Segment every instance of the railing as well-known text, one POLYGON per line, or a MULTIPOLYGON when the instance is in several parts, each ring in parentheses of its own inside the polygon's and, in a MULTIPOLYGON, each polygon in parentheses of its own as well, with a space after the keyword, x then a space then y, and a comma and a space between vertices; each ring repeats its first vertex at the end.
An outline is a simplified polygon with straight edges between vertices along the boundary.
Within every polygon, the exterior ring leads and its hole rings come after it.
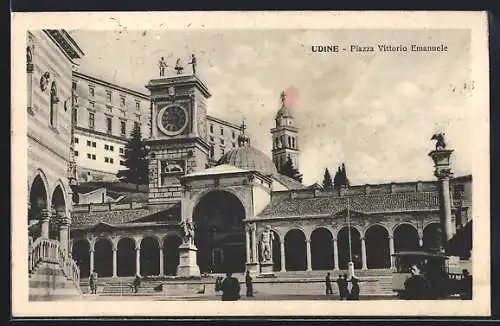
POLYGON ((46 262, 57 263, 62 268, 63 272, 67 279, 72 280, 76 287, 79 289, 80 277, 80 272, 78 267, 74 260, 66 254, 66 253, 61 247, 59 241, 51 239, 37 238, 31 245, 29 256, 29 273, 33 272, 37 265, 41 262, 46 262))

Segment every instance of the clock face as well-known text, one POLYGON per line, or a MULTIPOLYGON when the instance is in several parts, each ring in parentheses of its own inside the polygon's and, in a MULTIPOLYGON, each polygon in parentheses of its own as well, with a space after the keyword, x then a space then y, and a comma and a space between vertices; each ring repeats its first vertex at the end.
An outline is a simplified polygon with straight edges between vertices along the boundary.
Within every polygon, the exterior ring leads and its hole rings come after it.
POLYGON ((167 135, 171 136, 180 134, 184 130, 187 125, 188 121, 188 116, 187 112, 183 107, 176 105, 168 106, 161 109, 158 115, 158 126, 161 131, 167 135))

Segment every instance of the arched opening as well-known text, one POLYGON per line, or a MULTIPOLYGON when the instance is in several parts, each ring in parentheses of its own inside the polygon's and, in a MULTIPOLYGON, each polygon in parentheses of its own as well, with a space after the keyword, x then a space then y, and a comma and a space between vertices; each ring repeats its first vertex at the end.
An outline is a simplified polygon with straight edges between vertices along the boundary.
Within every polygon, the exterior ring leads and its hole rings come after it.
POLYGON ((338 236, 339 265, 339 269, 347 269, 350 259, 350 251, 352 254, 352 260, 356 269, 360 269, 362 265, 361 256, 361 246, 360 233, 356 228, 352 227, 350 228, 351 240, 351 252, 349 249, 349 227, 344 227, 339 231, 338 236))
POLYGON ((112 243, 107 239, 101 238, 96 241, 94 248, 95 249, 94 258, 94 269, 97 273, 99 277, 112 277, 112 243))
POLYGON ((423 233, 423 246, 424 250, 432 252, 439 252, 442 245, 442 236, 441 225, 438 223, 431 223, 424 228, 423 233))
POLYGON ((163 248, 164 260, 164 274, 174 276, 177 274, 177 268, 179 264, 179 247, 182 243, 182 239, 177 236, 169 236, 165 239, 163 248))
POLYGON ((374 269, 389 268, 391 264, 390 250, 389 245, 389 235, 387 230, 385 227, 378 225, 373 225, 366 230, 365 235, 366 246, 367 268, 374 269))
POLYGON ((140 272, 142 276, 146 276, 159 275, 159 267, 160 251, 159 244, 157 239, 152 237, 146 237, 141 240, 140 259, 140 272))
POLYGON ((281 269, 281 250, 280 252, 281 240, 278 234, 274 231, 270 231, 272 232, 274 236, 274 240, 272 242, 272 253, 273 267, 273 271, 280 271, 281 269))
POLYGON ((313 270, 328 270, 333 269, 334 264, 333 253, 333 246, 332 242, 333 238, 331 233, 328 229, 324 228, 318 228, 313 231, 311 235, 311 262, 313 270))
POLYGON ((304 234, 301 230, 293 229, 288 231, 284 238, 285 244, 285 262, 287 271, 299 271, 306 270, 307 266, 306 239, 304 234))
POLYGON ((130 238, 123 238, 119 240, 117 247, 117 276, 132 276, 136 275, 136 245, 134 240, 130 238))
POLYGON ((403 251, 414 251, 419 249, 418 233, 416 228, 408 224, 401 224, 395 228, 394 233, 394 247, 396 252, 403 251))
POLYGON ((28 210, 28 225, 35 227, 30 227, 30 235, 35 238, 38 238, 40 235, 40 228, 38 223, 41 217, 42 210, 47 208, 47 193, 45 185, 40 175, 37 175, 33 181, 30 190, 30 204, 28 210), (38 227, 34 226, 34 225, 38 225, 38 227))
MULTIPOLYGON (((55 216, 53 216, 50 224, 49 225, 49 239, 59 239, 59 235, 57 223, 61 218, 65 217, 66 212, 64 195, 62 190, 59 184, 54 190, 52 197, 52 207, 55 211, 55 216)), ((69 239, 66 240, 69 241, 69 239)))
POLYGON ((243 220, 245 217, 245 211, 244 207, 238 198, 234 195, 225 191, 212 191, 203 196, 195 208, 193 215, 193 219, 197 232, 195 232, 195 244, 198 248, 197 257, 201 273, 214 272, 243 272, 245 269, 245 234, 243 220))
POLYGON ((72 258, 77 264, 79 268, 80 272, 80 277, 85 278, 89 277, 90 273, 90 243, 86 240, 81 239, 79 240, 75 240, 72 247, 72 258))

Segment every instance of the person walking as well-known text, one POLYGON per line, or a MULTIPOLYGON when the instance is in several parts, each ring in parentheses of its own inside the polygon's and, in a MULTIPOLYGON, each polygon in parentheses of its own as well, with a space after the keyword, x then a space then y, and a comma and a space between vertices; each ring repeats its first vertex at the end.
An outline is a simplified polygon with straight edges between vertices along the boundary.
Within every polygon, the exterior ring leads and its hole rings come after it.
POLYGON ((253 287, 252 278, 248 270, 247 269, 245 278, 246 290, 246 296, 249 297, 253 297, 253 287))
POLYGON ((94 269, 90 275, 89 280, 89 284, 91 292, 91 294, 97 294, 97 284, 98 274, 97 274, 94 269))
POLYGON ((331 295, 333 294, 332 285, 331 283, 330 272, 327 272, 327 274, 325 278, 326 294, 326 296, 331 295))
POLYGON ((216 295, 219 295, 219 293, 221 290, 221 277, 217 276, 215 282, 215 289, 216 295))
POLYGON ((136 275, 136 276, 133 282, 134 292, 134 293, 138 293, 139 288, 141 283, 141 279, 139 275, 136 275))
POLYGON ((221 286, 222 294, 221 300, 224 301, 236 301, 240 299, 240 286, 239 282, 237 278, 233 277, 231 272, 227 272, 229 273, 226 273, 226 277, 222 282, 221 286))
POLYGON ((351 279, 351 283, 352 283, 351 289, 348 300, 359 300, 360 289, 359 284, 359 279, 353 276, 351 279))

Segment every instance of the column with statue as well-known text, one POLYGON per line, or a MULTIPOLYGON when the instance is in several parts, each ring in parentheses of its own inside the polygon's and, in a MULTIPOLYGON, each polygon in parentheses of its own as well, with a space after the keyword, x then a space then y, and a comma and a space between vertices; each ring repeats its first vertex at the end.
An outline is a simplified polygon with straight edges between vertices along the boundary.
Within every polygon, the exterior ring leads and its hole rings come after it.
POLYGON ((450 165, 450 158, 453 150, 446 148, 446 144, 444 138, 444 133, 439 133, 434 135, 431 139, 436 141, 435 149, 428 154, 432 159, 434 163, 434 174, 438 180, 439 204, 440 211, 441 239, 440 251, 444 254, 446 253, 445 248, 446 244, 453 236, 453 229, 451 207, 450 185, 449 181, 452 176, 450 165))
POLYGON ((177 276, 184 277, 200 277, 200 271, 199 267, 197 263, 197 249, 194 243, 194 238, 195 232, 194 225, 191 220, 183 220, 180 225, 183 235, 183 243, 179 247, 179 264, 177 268, 177 276))

